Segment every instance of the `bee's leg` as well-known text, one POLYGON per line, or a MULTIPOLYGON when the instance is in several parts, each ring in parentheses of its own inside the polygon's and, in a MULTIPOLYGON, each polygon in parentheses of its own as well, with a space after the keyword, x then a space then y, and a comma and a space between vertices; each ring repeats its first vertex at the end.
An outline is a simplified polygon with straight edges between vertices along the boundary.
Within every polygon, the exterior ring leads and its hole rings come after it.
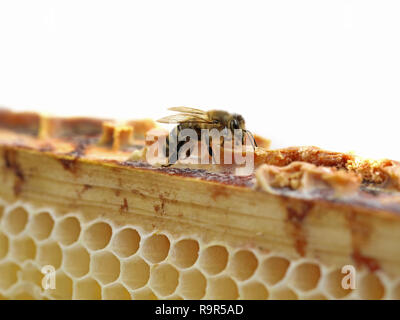
POLYGON ((173 161, 177 158, 174 158, 174 154, 171 154, 170 156, 170 151, 171 151, 169 147, 170 147, 169 142, 170 141, 169 136, 167 136, 166 145, 166 150, 165 155, 168 159, 168 163, 161 166, 164 167, 169 167, 175 163, 175 161, 173 161))
POLYGON ((165 156, 168 157, 168 164, 164 165, 161 166, 166 167, 168 167, 172 165, 177 161, 179 153, 180 146, 179 143, 176 149, 177 150, 171 150, 170 145, 170 136, 175 139, 175 142, 179 134, 179 133, 181 129, 179 124, 178 126, 174 128, 168 136, 167 135, 166 141, 165 156))
MULTIPOLYGON (((179 141, 177 145, 176 156, 176 160, 180 159, 179 158, 179 154, 180 150, 182 147, 186 142, 187 141, 179 141)), ((189 157, 190 155, 190 151, 192 150, 188 149, 186 152, 186 156, 189 157)))
POLYGON ((169 141, 170 143, 169 134, 166 139, 166 144, 164 150, 164 154, 168 159, 168 164, 165 164, 161 166, 164 167, 168 167, 172 165, 173 163, 170 162, 169 152, 170 154, 169 141))
POLYGON ((167 135, 166 139, 166 143, 163 149, 164 156, 167 157, 169 156, 169 135, 167 135))
MULTIPOLYGON (((254 150, 256 146, 257 148, 257 144, 255 139, 251 132, 247 130, 244 130, 244 131, 250 138, 250 140, 253 148, 254 150)), ((242 144, 244 144, 244 135, 242 135, 242 140, 243 140, 242 144)))
MULTIPOLYGON (((178 147, 177 149, 178 155, 181 148, 184 144, 190 141, 190 137, 188 136, 185 141, 181 141, 178 143, 178 147)), ((194 145, 190 145, 190 149, 189 147, 186 151, 186 156, 188 159, 191 155, 195 147, 194 145)), ((201 140, 201 132, 198 130, 196 130, 197 136, 197 141, 201 140)))
MULTIPOLYGON (((186 153, 186 157, 189 158, 193 150, 192 151, 193 147, 192 146, 188 149, 187 149, 186 153)), ((181 147, 184 143, 188 142, 188 138, 186 141, 183 141, 181 146, 179 146, 178 145, 179 151, 181 147)))
POLYGON ((257 143, 253 135, 249 130, 248 132, 251 137, 251 139, 253 146, 254 150, 256 146, 257 148, 258 146, 257 147, 257 143))
POLYGON ((213 150, 212 147, 212 143, 211 141, 212 137, 209 137, 207 144, 208 150, 208 152, 212 159, 212 164, 215 163, 216 163, 214 156, 213 150))

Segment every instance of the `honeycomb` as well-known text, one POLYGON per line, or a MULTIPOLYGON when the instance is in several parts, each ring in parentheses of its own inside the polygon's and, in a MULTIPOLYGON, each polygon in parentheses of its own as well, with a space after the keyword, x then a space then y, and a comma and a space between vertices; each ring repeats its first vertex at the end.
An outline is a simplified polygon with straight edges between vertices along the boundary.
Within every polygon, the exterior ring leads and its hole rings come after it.
POLYGON ((281 254, 262 251, 255 248, 242 248, 232 247, 225 243, 206 242, 193 236, 189 238, 177 238, 167 232, 149 232, 137 225, 130 224, 121 226, 100 217, 89 219, 82 217, 79 212, 57 213, 51 208, 35 208, 19 199, 16 203, 0 202, 0 297, 11 299, 400 299, 400 279, 390 279, 380 271, 372 273, 367 270, 356 270, 356 289, 343 290, 341 283, 343 276, 340 269, 326 266, 307 258, 291 259, 281 254), (43 289, 42 282, 44 275, 41 271, 46 264, 55 267, 56 289, 43 289))

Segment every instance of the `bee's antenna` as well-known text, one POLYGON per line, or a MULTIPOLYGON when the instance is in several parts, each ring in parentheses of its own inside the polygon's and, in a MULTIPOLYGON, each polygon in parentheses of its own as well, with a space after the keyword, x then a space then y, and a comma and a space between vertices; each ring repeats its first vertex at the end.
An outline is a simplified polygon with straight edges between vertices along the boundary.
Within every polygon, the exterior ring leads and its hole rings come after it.
POLYGON ((250 140, 253 147, 255 149, 256 146, 257 148, 257 144, 253 135, 249 130, 244 130, 247 135, 251 138, 250 140))

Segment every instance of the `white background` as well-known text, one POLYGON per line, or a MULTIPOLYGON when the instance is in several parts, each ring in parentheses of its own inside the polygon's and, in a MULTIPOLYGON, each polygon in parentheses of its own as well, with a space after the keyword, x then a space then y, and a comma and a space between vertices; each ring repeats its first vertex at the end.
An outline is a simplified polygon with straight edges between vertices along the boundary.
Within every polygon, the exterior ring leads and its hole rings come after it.
POLYGON ((399 137, 400 71, 400 1, 284 1, 217 1, 153 1, 14 1, 0 1, 0 104, 19 110, 36 110, 61 115, 86 115, 124 119, 165 116, 167 107, 182 105, 210 109, 219 108, 243 114, 251 131, 271 138, 275 147, 295 145, 314 145, 338 151, 354 151, 364 156, 400 158, 399 137))

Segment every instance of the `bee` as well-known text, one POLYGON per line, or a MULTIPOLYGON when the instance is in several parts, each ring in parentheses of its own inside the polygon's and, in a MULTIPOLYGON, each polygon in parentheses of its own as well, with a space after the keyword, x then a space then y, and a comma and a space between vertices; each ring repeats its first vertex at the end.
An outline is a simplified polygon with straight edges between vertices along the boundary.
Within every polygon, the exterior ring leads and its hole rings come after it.
MULTIPOLYGON (((181 131, 185 129, 191 129, 195 130, 200 142, 201 132, 202 129, 216 129, 220 131, 230 132, 233 138, 236 130, 241 130, 242 144, 243 146, 245 142, 245 136, 248 136, 253 148, 257 147, 257 144, 251 132, 245 129, 245 120, 240 114, 233 114, 220 110, 216 110, 204 111, 199 109, 184 107, 173 107, 168 109, 169 110, 178 112, 180 113, 162 118, 156 121, 161 123, 178 124, 170 133, 167 137, 166 142, 165 154, 168 158, 168 162, 167 167, 173 164, 178 160, 179 151, 186 141, 179 141, 176 148, 176 153, 172 152, 170 155, 170 139, 172 138, 176 139, 181 131)), ((213 153, 210 141, 210 138, 207 142, 208 151, 210 156, 213 157, 213 153)), ((189 149, 186 156, 190 156, 190 150, 189 149)), ((223 146, 223 142, 222 140, 221 146, 223 146)))

